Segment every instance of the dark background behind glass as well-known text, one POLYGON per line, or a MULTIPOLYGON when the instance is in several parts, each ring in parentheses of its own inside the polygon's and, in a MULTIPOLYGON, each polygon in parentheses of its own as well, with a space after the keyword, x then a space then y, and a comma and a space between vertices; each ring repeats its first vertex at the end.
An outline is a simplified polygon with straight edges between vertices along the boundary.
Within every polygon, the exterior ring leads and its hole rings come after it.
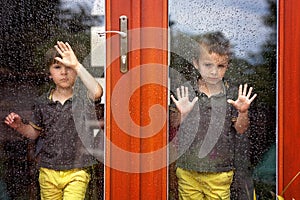
MULTIPOLYGON (((29 199, 39 199, 38 183, 37 180, 38 173, 34 154, 35 142, 25 138, 4 124, 3 122, 6 115, 13 111, 18 113, 24 118, 30 118, 30 113, 32 101, 36 97, 48 90, 49 86, 48 74, 44 71, 45 67, 43 60, 43 56, 47 50, 55 45, 57 40, 68 41, 75 50, 80 62, 90 54, 90 28, 93 26, 100 26, 103 22, 103 17, 99 16, 92 16, 90 8, 83 6, 85 4, 78 4, 75 11, 70 7, 63 8, 60 1, 56 0, 1 0, 1 26, 0 49, 1 53, 0 66, 0 117, 1 121, 0 126, 0 199, 24 200, 29 199)), ((101 166, 93 171, 96 178, 92 181, 88 192, 87 199, 102 199, 103 192, 102 188, 103 184, 103 177, 101 166)))

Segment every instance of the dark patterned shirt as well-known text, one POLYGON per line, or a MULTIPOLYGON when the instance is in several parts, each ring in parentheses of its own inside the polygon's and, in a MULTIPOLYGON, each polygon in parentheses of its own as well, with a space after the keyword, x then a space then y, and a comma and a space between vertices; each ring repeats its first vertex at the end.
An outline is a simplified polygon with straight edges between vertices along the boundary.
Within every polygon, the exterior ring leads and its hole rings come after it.
POLYGON ((37 144, 37 148, 39 160, 39 166, 56 170, 67 170, 77 168, 83 168, 91 166, 96 163, 96 159, 91 154, 89 150, 93 149, 93 142, 94 138, 92 132, 89 128, 85 129, 77 125, 82 122, 81 119, 88 120, 90 111, 85 111, 86 107, 95 108, 100 101, 96 103, 89 100, 84 100, 84 98, 88 99, 87 95, 78 94, 69 99, 62 105, 60 102, 52 100, 52 90, 51 92, 43 95, 36 101, 33 107, 33 118, 30 124, 36 129, 41 131, 37 144), (78 118, 75 113, 80 113, 81 118, 78 118), (78 108, 74 107, 74 103, 79 104, 78 108), (87 106, 81 106, 87 103, 91 104, 87 106), (77 120, 73 119, 75 114, 77 120), (89 131, 82 131, 87 130, 89 131))
MULTIPOLYGON (((223 84, 223 92, 209 97, 205 94, 199 91, 197 82, 190 82, 185 85, 189 88, 190 101, 196 96, 199 98, 193 109, 184 120, 177 129, 176 137, 178 141, 176 153, 180 156, 176 162, 178 167, 189 170, 201 172, 219 172, 233 170, 233 164, 235 141, 235 136, 236 132, 232 123, 236 120, 237 113, 233 106, 226 102, 228 98, 233 99, 237 97, 234 94, 235 91, 226 84, 223 84)), ((169 112, 176 112, 173 107, 169 112)))

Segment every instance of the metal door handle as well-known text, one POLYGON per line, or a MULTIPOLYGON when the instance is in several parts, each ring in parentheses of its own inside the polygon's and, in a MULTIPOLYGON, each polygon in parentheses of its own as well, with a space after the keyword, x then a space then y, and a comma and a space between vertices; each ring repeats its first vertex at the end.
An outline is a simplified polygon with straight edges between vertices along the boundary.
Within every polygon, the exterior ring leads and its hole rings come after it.
POLYGON ((128 25, 128 21, 127 16, 123 15, 121 16, 120 17, 120 31, 126 34, 126 36, 120 38, 120 57, 121 55, 120 64, 121 62, 120 70, 122 73, 126 73, 128 70, 128 59, 127 55, 128 49, 128 39, 127 35, 128 25))
POLYGON ((104 31, 106 32, 102 32, 98 33, 100 37, 104 36, 106 33, 116 33, 120 35, 120 36, 125 38, 126 36, 127 38, 127 34, 125 32, 117 31, 104 31))
POLYGON ((128 21, 127 16, 123 15, 119 17, 120 23, 120 31, 107 31, 98 33, 100 37, 104 36, 107 33, 116 33, 120 35, 120 70, 122 73, 126 73, 128 70, 128 59, 127 55, 128 49, 128 38, 127 34, 128 26, 128 21))

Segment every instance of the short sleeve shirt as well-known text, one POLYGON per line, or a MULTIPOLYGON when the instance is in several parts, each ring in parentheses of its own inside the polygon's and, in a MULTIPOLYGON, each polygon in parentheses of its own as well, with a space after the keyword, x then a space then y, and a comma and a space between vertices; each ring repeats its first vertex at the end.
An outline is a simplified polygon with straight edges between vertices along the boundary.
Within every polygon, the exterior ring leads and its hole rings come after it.
POLYGON ((189 91, 195 91, 189 93, 191 101, 197 95, 199 99, 193 109, 180 125, 180 126, 177 132, 178 136, 178 144, 179 152, 182 154, 177 161, 177 166, 184 169, 202 172, 215 172, 228 171, 233 169, 234 148, 235 142, 235 136, 236 132, 233 126, 237 114, 235 110, 231 105, 227 103, 227 99, 234 95, 234 91, 224 83, 223 88, 223 92, 209 97, 205 94, 199 91, 196 83, 190 82, 189 91))
MULTIPOLYGON (((77 131, 73 116, 72 105, 73 98, 67 100, 63 105, 59 101, 54 102, 52 99, 52 92, 40 96, 33 106, 33 118, 30 124, 36 129, 41 131, 39 138, 40 145, 40 149, 38 153, 39 159, 39 166, 56 170, 65 170, 77 168, 83 168, 88 167, 96 163, 96 159, 90 154, 87 148, 83 143, 77 131)), ((92 133, 91 135, 87 137, 93 137, 92 133)))

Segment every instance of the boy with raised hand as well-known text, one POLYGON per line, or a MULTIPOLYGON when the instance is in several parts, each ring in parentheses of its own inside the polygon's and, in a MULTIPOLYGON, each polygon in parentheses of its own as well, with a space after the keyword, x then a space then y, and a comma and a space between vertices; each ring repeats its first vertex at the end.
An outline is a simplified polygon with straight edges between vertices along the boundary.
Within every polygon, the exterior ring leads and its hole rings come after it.
POLYGON ((81 64, 78 60, 70 44, 58 41, 54 48, 50 49, 46 55, 46 62, 49 68, 49 77, 53 80, 55 87, 50 90, 50 92, 43 95, 35 102, 33 110, 33 117, 31 121, 27 122, 15 113, 10 113, 5 119, 6 124, 28 138, 33 139, 42 139, 42 145, 39 151, 39 180, 42 200, 79 199, 84 199, 87 187, 90 179, 89 168, 97 162, 93 156, 89 153, 78 134, 74 120, 72 108, 72 103, 74 95, 74 86, 76 78, 79 77, 87 91, 86 95, 78 98, 89 98, 93 104, 99 104, 103 91, 101 86, 95 79, 81 64))

